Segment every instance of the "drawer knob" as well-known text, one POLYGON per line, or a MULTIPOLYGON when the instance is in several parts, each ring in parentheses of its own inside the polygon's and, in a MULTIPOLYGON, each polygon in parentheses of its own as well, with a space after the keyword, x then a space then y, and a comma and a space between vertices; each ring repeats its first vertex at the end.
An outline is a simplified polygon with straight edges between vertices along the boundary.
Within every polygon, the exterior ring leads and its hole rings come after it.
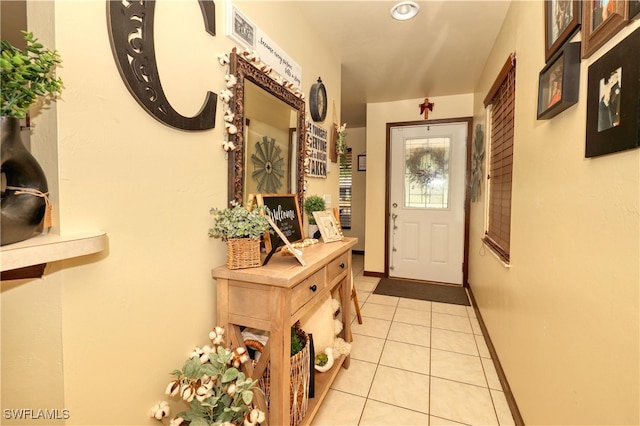
POLYGON ((310 286, 309 289, 313 292, 315 292, 317 289, 317 285, 313 284, 315 285, 310 286))
POLYGON ((340 263, 339 266, 342 270, 343 269, 345 268, 345 263, 340 263))

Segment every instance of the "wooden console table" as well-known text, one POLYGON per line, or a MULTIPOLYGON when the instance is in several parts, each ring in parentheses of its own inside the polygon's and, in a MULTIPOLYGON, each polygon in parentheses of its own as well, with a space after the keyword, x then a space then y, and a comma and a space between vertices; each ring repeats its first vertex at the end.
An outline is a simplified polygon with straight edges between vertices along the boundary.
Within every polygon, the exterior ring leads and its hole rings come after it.
MULTIPOLYGON (((269 331, 270 336, 260 360, 254 368, 248 361, 242 368, 245 374, 255 380, 259 379, 270 360, 270 406, 268 411, 262 392, 255 392, 255 399, 259 408, 267 413, 267 423, 273 426, 285 426, 290 424, 289 406, 290 372, 290 327, 304 315, 313 310, 330 292, 339 291, 344 326, 339 337, 351 342, 350 321, 350 300, 352 281, 352 262, 351 249, 357 242, 357 238, 346 238, 341 242, 321 243, 303 249, 303 256, 306 266, 302 266, 293 256, 285 256, 280 253, 273 256, 267 265, 256 268, 232 270, 223 265, 212 270, 212 276, 217 279, 217 324, 226 327, 227 341, 234 347, 245 346, 240 330, 243 326, 269 331)), ((330 371, 315 374, 315 397, 309 399, 308 408, 302 424, 310 424, 341 366, 348 369, 350 358, 341 355, 330 371)))

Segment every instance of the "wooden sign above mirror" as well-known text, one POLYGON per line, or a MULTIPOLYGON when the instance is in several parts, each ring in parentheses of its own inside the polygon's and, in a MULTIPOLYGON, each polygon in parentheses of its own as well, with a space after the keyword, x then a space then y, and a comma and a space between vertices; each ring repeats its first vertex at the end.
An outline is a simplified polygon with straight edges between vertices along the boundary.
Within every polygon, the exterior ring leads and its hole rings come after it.
POLYGON ((297 194, 298 207, 301 211, 304 198, 304 163, 306 134, 305 117, 305 101, 246 60, 234 50, 229 57, 230 73, 236 76, 237 83, 232 91, 234 95, 228 104, 234 115, 233 122, 238 132, 229 136, 236 149, 229 152, 228 187, 228 199, 243 202, 244 195, 253 192, 284 194, 297 194), (281 111, 278 116, 274 116, 274 111, 281 111))

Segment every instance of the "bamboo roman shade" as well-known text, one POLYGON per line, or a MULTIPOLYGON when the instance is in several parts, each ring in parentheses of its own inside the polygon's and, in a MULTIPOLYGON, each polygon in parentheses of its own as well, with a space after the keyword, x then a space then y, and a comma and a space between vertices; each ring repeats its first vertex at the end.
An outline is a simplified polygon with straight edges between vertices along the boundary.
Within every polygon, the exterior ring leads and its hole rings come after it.
POLYGON ((510 255, 510 235, 511 213, 514 129, 515 91, 515 60, 513 56, 508 60, 491 90, 485 101, 485 106, 491 105, 490 152, 488 182, 488 224, 485 236, 485 242, 505 260, 509 263, 510 255))

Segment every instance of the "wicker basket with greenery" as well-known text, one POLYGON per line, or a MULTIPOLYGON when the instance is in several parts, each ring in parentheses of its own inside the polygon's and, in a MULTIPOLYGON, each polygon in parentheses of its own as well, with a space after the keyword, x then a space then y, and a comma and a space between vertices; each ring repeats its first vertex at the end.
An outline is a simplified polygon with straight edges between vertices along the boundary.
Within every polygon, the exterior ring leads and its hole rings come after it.
POLYGON ((257 267, 261 265, 260 250, 260 240, 265 232, 273 232, 266 216, 266 208, 262 206, 244 207, 232 200, 230 208, 222 209, 213 208, 209 211, 214 217, 214 226, 209 229, 209 237, 219 238, 227 243, 227 268, 234 269, 257 267))

